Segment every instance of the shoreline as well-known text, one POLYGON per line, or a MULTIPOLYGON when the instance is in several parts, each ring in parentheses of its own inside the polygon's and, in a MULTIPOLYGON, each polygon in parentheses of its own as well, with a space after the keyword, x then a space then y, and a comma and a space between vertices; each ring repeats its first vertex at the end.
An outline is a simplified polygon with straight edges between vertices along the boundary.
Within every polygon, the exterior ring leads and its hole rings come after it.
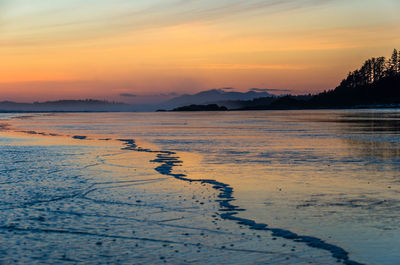
POLYGON ((124 110, 118 111, 94 111, 88 110, 68 111, 48 110, 28 111, 20 110, 10 111, 4 110, 0 110, 0 114, 21 114, 28 113, 26 114, 56 113, 54 114, 63 113, 72 113, 70 114, 79 113, 169 113, 190 112, 188 113, 197 112, 228 112, 251 111, 290 111, 319 110, 358 110, 391 109, 400 109, 400 104, 391 105, 360 105, 354 106, 332 107, 311 107, 307 108, 293 107, 261 107, 232 109, 222 110, 201 110, 179 111, 169 110, 141 111, 128 111, 124 110))

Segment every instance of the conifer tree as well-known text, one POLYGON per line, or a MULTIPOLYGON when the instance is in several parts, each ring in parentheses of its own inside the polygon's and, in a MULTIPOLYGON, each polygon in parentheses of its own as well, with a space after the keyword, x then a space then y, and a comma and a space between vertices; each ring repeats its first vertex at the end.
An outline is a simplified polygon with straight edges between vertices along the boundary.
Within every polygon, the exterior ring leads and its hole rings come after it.
POLYGON ((394 50, 391 57, 388 61, 387 72, 387 76, 393 76, 398 74, 399 70, 399 54, 397 50, 395 48, 394 50))

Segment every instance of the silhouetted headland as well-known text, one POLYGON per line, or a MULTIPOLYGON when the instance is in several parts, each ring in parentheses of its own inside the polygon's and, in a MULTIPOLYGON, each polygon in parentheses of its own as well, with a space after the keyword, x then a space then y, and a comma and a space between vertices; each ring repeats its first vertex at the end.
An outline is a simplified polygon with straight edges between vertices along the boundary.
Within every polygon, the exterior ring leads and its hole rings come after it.
POLYGON ((240 105, 239 110, 256 110, 279 109, 306 109, 341 108, 357 108, 380 107, 400 107, 400 53, 395 49, 391 57, 388 60, 384 57, 372 58, 366 61, 360 69, 350 72, 346 78, 335 89, 323 92, 316 95, 304 95, 298 96, 288 95, 276 98, 267 97, 254 100, 237 102, 240 105))
POLYGON ((0 112, 66 112, 113 112, 128 111, 132 111, 132 105, 117 102, 113 102, 98 100, 88 99, 86 100, 69 100, 49 101, 45 102, 25 103, 19 103, 15 102, 7 101, 0 102, 0 112))
POLYGON ((226 111, 229 109, 224 106, 219 106, 216 104, 200 105, 196 105, 192 104, 194 105, 185 106, 176 108, 171 111, 226 111))

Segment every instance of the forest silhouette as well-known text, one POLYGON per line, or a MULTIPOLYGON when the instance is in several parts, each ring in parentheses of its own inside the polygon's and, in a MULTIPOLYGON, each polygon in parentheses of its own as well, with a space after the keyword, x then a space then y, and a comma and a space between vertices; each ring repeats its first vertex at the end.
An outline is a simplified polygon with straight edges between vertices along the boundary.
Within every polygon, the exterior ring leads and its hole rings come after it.
POLYGON ((274 100, 270 98, 262 98, 250 101, 241 101, 239 109, 243 110, 270 109, 299 109, 322 108, 334 108, 375 107, 379 106, 381 107, 400 106, 400 52, 395 48, 390 58, 380 57, 366 60, 360 69, 350 72, 346 78, 335 89, 327 91, 314 95, 302 95, 298 96, 288 95, 278 98, 274 100))
POLYGON ((311 98, 309 102, 312 106, 320 106, 333 107, 361 105, 388 104, 400 104, 400 53, 398 50, 394 49, 391 57, 387 59, 384 57, 372 58, 365 61, 361 68, 349 73, 346 79, 344 79, 336 89, 321 93, 311 98))

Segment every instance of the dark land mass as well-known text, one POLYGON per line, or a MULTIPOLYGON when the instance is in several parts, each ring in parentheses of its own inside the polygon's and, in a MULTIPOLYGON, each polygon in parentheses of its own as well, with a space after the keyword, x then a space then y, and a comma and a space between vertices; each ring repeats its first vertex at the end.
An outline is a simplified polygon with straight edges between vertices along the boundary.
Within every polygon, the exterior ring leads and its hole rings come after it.
POLYGON ((313 109, 336 108, 358 108, 381 107, 400 107, 400 53, 395 49, 391 57, 387 59, 384 57, 372 58, 366 61, 361 68, 349 73, 346 79, 341 82, 339 86, 332 90, 323 92, 316 95, 304 95, 298 96, 288 95, 276 98, 271 97, 261 98, 249 101, 241 101, 236 103, 241 106, 236 110, 257 110, 280 109, 313 109))
POLYGON ((171 111, 226 111, 229 109, 224 106, 219 106, 216 104, 200 105, 196 105, 192 104, 194 105, 185 106, 176 108, 171 111))
POLYGON ((257 110, 280 109, 300 109, 305 107, 305 102, 309 101, 313 97, 310 95, 299 96, 285 95, 287 96, 275 97, 271 97, 261 98, 255 99, 251 101, 244 101, 238 102, 239 107, 231 110, 257 110))
MULTIPOLYGON (((361 68, 349 73, 347 77, 335 89, 327 91, 314 95, 291 95, 279 96, 269 95, 265 97, 253 98, 249 100, 218 100, 212 103, 222 106, 226 106, 231 110, 279 110, 302 109, 332 109, 355 108, 400 108, 400 53, 395 49, 391 57, 387 59, 384 57, 372 58, 365 61, 361 68)), ((204 107, 196 107, 196 105, 190 105, 174 109, 174 111, 203 111, 208 109, 204 107)), ((217 108, 209 110, 219 110, 217 108)))
POLYGON ((123 111, 132 111, 132 106, 128 104, 113 102, 94 100, 88 99, 90 100, 64 100, 43 102, 27 103, 19 103, 15 102, 7 101, 0 102, 0 112, 6 113, 19 112, 103 112, 108 111, 112 112, 123 111))

